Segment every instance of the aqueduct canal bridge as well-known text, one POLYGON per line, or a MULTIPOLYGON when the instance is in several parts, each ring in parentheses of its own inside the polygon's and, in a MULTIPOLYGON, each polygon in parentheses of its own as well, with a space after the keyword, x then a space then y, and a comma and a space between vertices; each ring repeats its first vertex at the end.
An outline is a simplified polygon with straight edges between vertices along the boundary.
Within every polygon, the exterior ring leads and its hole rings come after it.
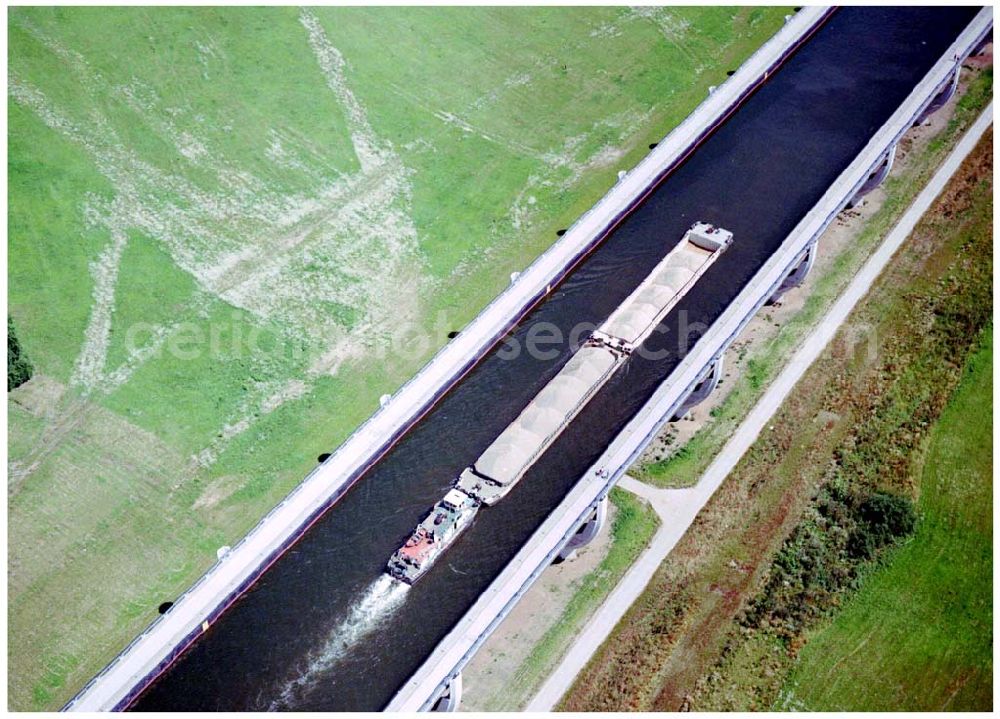
MULTIPOLYGON (((382 573, 386 560, 429 507, 563 366, 572 352, 567 343, 549 346, 556 356, 543 362, 523 352, 513 360, 490 347, 509 327, 483 334, 474 362, 456 365, 456 385, 444 381, 419 423, 402 424, 387 446, 321 501, 299 526, 274 537, 274 551, 242 574, 233 570, 226 590, 210 605, 196 602, 234 558, 227 557, 68 705, 69 709, 212 710, 339 710, 418 709, 457 699, 459 670, 541 570, 602 511, 602 499, 629 462, 667 419, 714 388, 722 351, 760 306, 802 280, 811 266, 816 238, 842 208, 883 179, 901 133, 951 96, 962 59, 983 42, 992 25, 992 12, 975 8, 853 8, 803 10, 605 198, 517 281, 523 286, 540 281, 541 293, 529 294, 523 308, 533 307, 512 332, 522 344, 536 322, 550 322, 566 336, 579 322, 601 323, 698 219, 706 218, 731 230, 738 239, 666 318, 645 346, 657 356, 632 355, 626 368, 606 384, 503 502, 485 512, 429 574, 409 589, 386 585, 382 573)), ((452 355, 474 348, 474 329, 505 308, 491 305, 456 341, 452 355)), ((323 473, 305 480, 321 487, 323 473)), ((296 509, 288 500, 276 512, 296 509)), ((358 435, 376 426, 377 415, 358 435)))

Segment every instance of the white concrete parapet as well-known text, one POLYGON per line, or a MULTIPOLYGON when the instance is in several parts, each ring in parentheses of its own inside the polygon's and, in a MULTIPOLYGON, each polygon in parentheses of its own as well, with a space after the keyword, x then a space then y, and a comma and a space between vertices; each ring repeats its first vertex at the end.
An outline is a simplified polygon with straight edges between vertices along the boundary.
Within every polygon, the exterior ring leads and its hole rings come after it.
POLYGON ((76 711, 105 711, 125 708, 145 685, 163 671, 369 468, 495 345, 499 339, 558 284, 672 169, 682 162, 787 56, 816 29, 830 12, 828 8, 804 8, 743 64, 632 170, 619 180, 593 208, 579 218, 565 234, 524 271, 451 342, 441 349, 423 369, 405 384, 235 546, 175 602, 172 608, 149 626, 63 708, 76 711))
POLYGON ((730 343, 782 281, 791 266, 801 258, 803 250, 822 233, 870 175, 876 165, 932 101, 941 85, 992 27, 992 8, 984 8, 884 125, 812 209, 682 361, 506 567, 387 706, 387 711, 421 711, 439 691, 439 687, 465 664, 547 566, 570 537, 660 430, 715 356, 730 343))

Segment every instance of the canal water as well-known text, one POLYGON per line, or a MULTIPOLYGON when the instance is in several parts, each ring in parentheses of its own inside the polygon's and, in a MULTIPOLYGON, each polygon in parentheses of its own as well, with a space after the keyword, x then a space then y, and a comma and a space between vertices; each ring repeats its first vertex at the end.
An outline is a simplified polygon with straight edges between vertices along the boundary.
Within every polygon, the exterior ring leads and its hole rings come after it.
POLYGON ((668 317, 646 346, 664 355, 655 360, 636 356, 606 385, 505 500, 479 512, 476 522, 421 581, 409 589, 380 578, 386 561, 462 469, 476 458, 569 358, 565 343, 554 360, 540 361, 523 352, 514 360, 492 353, 423 420, 139 698, 134 710, 379 710, 418 667, 673 368, 697 336, 678 342, 684 328, 713 322, 971 20, 978 8, 849 7, 839 10, 806 45, 600 246, 560 288, 522 323, 514 335, 521 343, 533 322, 549 321, 566 333, 580 321, 602 322, 697 219, 704 219, 733 230, 736 241, 668 317))

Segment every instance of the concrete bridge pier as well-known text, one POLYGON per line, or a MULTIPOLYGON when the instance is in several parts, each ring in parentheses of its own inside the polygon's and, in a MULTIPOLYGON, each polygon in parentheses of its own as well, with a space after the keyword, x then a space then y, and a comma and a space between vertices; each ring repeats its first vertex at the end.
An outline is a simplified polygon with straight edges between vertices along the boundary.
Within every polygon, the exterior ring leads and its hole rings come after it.
POLYGON ((584 522, 573 536, 560 551, 553 563, 556 564, 569 559, 575 554, 576 550, 590 543, 598 534, 605 523, 607 515, 608 498, 606 494, 598 502, 597 506, 588 520, 584 522))
POLYGON ((785 278, 767 301, 767 304, 772 305, 777 303, 786 292, 793 288, 801 285, 812 268, 818 251, 818 240, 813 240, 806 249, 800 261, 795 267, 785 278))
POLYGON ((462 691, 462 675, 459 673, 451 677, 443 691, 433 705, 430 711, 437 712, 457 712, 460 703, 462 691))
POLYGON ((970 57, 974 57, 983 53, 987 46, 993 42, 993 33, 991 29, 969 54, 970 57))
POLYGON ((682 402, 671 419, 671 421, 677 421, 689 412, 692 408, 705 400, 717 386, 723 375, 724 355, 720 354, 710 365, 686 398, 682 402))
POLYGON ((877 168, 859 189, 845 207, 851 208, 858 204, 862 198, 873 190, 883 182, 891 171, 896 153, 897 148, 897 144, 893 144, 886 153, 883 159, 877 168))
POLYGON ((919 125, 926 121, 929 116, 945 105, 951 98, 957 89, 961 66, 955 68, 952 74, 946 81, 945 85, 931 101, 929 105, 923 110, 914 123, 914 125, 919 125))

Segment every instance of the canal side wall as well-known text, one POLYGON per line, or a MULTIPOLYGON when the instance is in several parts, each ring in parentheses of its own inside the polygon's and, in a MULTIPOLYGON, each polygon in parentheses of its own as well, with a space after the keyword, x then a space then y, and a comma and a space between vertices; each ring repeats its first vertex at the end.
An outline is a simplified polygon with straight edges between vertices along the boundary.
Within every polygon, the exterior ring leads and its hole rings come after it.
POLYGON ((664 382, 512 560, 387 706, 387 711, 418 711, 428 709, 555 557, 649 443, 659 432, 697 383, 705 368, 729 345, 799 263, 810 244, 816 241, 882 162, 886 154, 923 113, 964 60, 992 29, 992 8, 982 10, 818 202, 664 382))
POLYGON ((565 234, 523 272, 416 375, 401 388, 241 540, 173 603, 173 607, 149 626, 63 708, 74 711, 124 710, 152 680, 164 671, 381 457, 493 348, 499 340, 558 285, 594 248, 719 126, 827 19, 831 8, 804 8, 742 65, 594 206, 574 223, 565 234))

